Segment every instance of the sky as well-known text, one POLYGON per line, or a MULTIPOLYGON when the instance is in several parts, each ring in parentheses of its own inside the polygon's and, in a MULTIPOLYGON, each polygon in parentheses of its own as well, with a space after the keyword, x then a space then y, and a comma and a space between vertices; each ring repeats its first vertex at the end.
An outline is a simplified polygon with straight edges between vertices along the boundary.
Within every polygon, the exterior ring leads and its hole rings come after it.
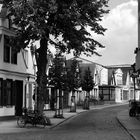
MULTIPOLYGON (((80 56, 82 57, 100 64, 105 65, 112 65, 129 64, 133 64, 135 61, 135 56, 134 51, 135 49, 138 45, 138 34, 137 15, 138 17, 137 10, 138 9, 137 7, 138 5, 137 0, 109 0, 109 4, 108 2, 110 12, 108 13, 110 14, 105 15, 102 22, 100 23, 104 26, 103 27, 107 28, 107 31, 106 31, 104 36, 98 36, 93 34, 93 38, 94 38, 104 45, 105 45, 105 48, 103 49, 99 49, 98 52, 103 56, 99 57, 98 57, 94 55, 90 57, 80 56)), ((69 54, 68 59, 70 56, 69 54)))
MULTIPOLYGON (((103 17, 103 22, 102 20, 101 25, 106 28, 107 28, 107 30, 104 35, 105 36, 98 36, 91 32, 92 35, 94 39, 95 39, 105 46, 105 48, 103 49, 98 49, 98 53, 102 55, 101 57, 94 55, 90 57, 87 57, 83 55, 81 57, 100 64, 103 65, 112 65, 133 64, 135 61, 135 56, 134 51, 137 46, 138 48, 138 26, 137 21, 138 11, 138 5, 137 0, 109 0, 109 4, 108 2, 109 7, 107 8, 111 11, 108 14, 103 17)), ((71 54, 67 55, 67 59, 74 57, 71 54)), ((52 52, 55 52, 55 50, 52 46, 52 52)))

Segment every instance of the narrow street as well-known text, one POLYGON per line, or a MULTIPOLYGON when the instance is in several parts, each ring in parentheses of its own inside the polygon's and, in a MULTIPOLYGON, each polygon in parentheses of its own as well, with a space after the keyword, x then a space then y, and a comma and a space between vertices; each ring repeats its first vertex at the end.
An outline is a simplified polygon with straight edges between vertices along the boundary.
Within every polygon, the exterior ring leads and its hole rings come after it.
POLYGON ((116 118, 117 112, 119 112, 128 108, 128 105, 123 105, 125 106, 111 107, 103 109, 96 110, 92 110, 85 112, 66 121, 60 125, 50 130, 44 130, 36 132, 26 133, 22 133, 6 135, 2 135, 0 136, 0 140, 25 140, 51 140, 132 140, 132 139, 128 134, 122 127, 118 122, 116 118))

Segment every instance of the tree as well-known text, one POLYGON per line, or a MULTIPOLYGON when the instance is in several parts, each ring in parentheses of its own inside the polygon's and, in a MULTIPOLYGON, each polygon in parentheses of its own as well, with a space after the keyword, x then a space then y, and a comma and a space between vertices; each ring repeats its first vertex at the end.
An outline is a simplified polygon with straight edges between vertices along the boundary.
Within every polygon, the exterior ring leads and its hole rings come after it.
POLYGON ((73 59, 71 65, 70 69, 67 70, 67 79, 69 90, 70 91, 72 92, 71 103, 71 112, 75 112, 76 111, 75 96, 75 91, 81 86, 80 71, 79 66, 79 62, 75 59, 73 59))
POLYGON ((101 34, 103 35, 106 29, 101 26, 100 23, 104 14, 109 13, 106 9, 109 0, 4 0, 4 6, 8 8, 8 16, 11 20, 12 25, 17 28, 15 28, 16 36, 10 40, 12 45, 20 51, 21 48, 25 48, 37 40, 40 40, 40 47, 35 50, 36 54, 37 66, 38 70, 37 73, 38 95, 38 111, 42 112, 44 105, 44 88, 47 82, 46 77, 46 71, 47 57, 46 57, 48 49, 48 44, 54 45, 62 51, 60 52, 65 52, 70 53, 72 49, 75 55, 80 55, 82 52, 87 55, 92 54, 98 54, 96 51, 96 47, 105 47, 90 36, 92 35, 85 29, 88 27, 97 34, 101 34))
POLYGON ((86 94, 86 98, 84 104, 84 109, 89 109, 89 98, 90 92, 93 88, 95 84, 94 83, 93 78, 91 74, 91 73, 89 66, 87 70, 85 70, 85 72, 84 77, 82 81, 82 89, 87 92, 86 94))
POLYGON ((56 100, 57 104, 56 107, 55 116, 53 117, 62 118, 63 116, 63 99, 62 94, 63 90, 65 90, 67 88, 66 75, 65 63, 65 59, 64 56, 63 56, 60 54, 56 54, 54 59, 53 62, 52 67, 51 65, 51 70, 50 70, 51 72, 49 76, 50 81, 49 83, 52 87, 53 85, 55 89, 57 94, 56 96, 56 100))
POLYGON ((49 76, 50 81, 49 84, 52 85, 57 89, 58 89, 62 90, 66 88, 66 77, 65 64, 65 60, 64 56, 63 56, 60 54, 56 54, 54 60, 53 58, 53 63, 51 67, 51 72, 49 76))
POLYGON ((85 70, 85 72, 84 77, 82 81, 82 89, 88 93, 93 89, 94 85, 93 76, 92 78, 91 72, 89 66, 87 70, 85 70))

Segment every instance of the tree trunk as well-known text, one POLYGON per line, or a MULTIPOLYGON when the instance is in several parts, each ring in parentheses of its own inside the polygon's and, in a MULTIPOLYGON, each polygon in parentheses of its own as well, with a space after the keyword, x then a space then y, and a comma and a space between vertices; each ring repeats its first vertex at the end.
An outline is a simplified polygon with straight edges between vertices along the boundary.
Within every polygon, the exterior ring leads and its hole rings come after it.
POLYGON ((46 89, 47 82, 46 67, 48 62, 47 57, 47 49, 48 41, 45 37, 41 39, 40 42, 40 48, 36 50, 36 54, 37 68, 38 69, 37 74, 37 89, 38 87, 37 94, 37 108, 38 112, 42 114, 43 112, 45 101, 45 96, 46 98, 45 94, 47 94, 46 89))

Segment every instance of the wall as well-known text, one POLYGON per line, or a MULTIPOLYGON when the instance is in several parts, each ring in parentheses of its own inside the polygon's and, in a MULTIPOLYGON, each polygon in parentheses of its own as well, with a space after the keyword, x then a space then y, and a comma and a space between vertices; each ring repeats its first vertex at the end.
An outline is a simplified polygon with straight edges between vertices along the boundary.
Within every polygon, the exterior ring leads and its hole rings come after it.
MULTIPOLYGON (((26 106, 33 106, 32 98, 33 90, 33 85, 27 86, 27 88, 25 91, 25 87, 28 82, 32 83, 35 81, 35 77, 34 72, 33 63, 30 51, 31 50, 27 49, 28 61, 27 59, 28 63, 27 66, 24 60, 24 57, 21 51, 18 53, 17 58, 17 64, 13 64, 4 62, 3 56, 4 50, 4 34, 10 36, 14 36, 15 34, 13 31, 9 30, 9 24, 7 19, 4 19, 0 18, 0 78, 4 79, 4 80, 8 79, 12 79, 13 81, 18 80, 19 80, 23 82, 23 89, 20 90, 23 90, 23 108, 26 104, 26 106), (29 82, 27 77, 29 77, 30 76, 29 82), (27 92, 27 96, 26 94, 27 92)), ((15 106, 1 106, 0 109, 0 116, 11 116, 15 115, 15 106)))
POLYGON ((98 78, 98 84, 101 85, 108 85, 108 69, 107 69, 104 67, 100 65, 96 65, 96 68, 99 80, 98 78))

